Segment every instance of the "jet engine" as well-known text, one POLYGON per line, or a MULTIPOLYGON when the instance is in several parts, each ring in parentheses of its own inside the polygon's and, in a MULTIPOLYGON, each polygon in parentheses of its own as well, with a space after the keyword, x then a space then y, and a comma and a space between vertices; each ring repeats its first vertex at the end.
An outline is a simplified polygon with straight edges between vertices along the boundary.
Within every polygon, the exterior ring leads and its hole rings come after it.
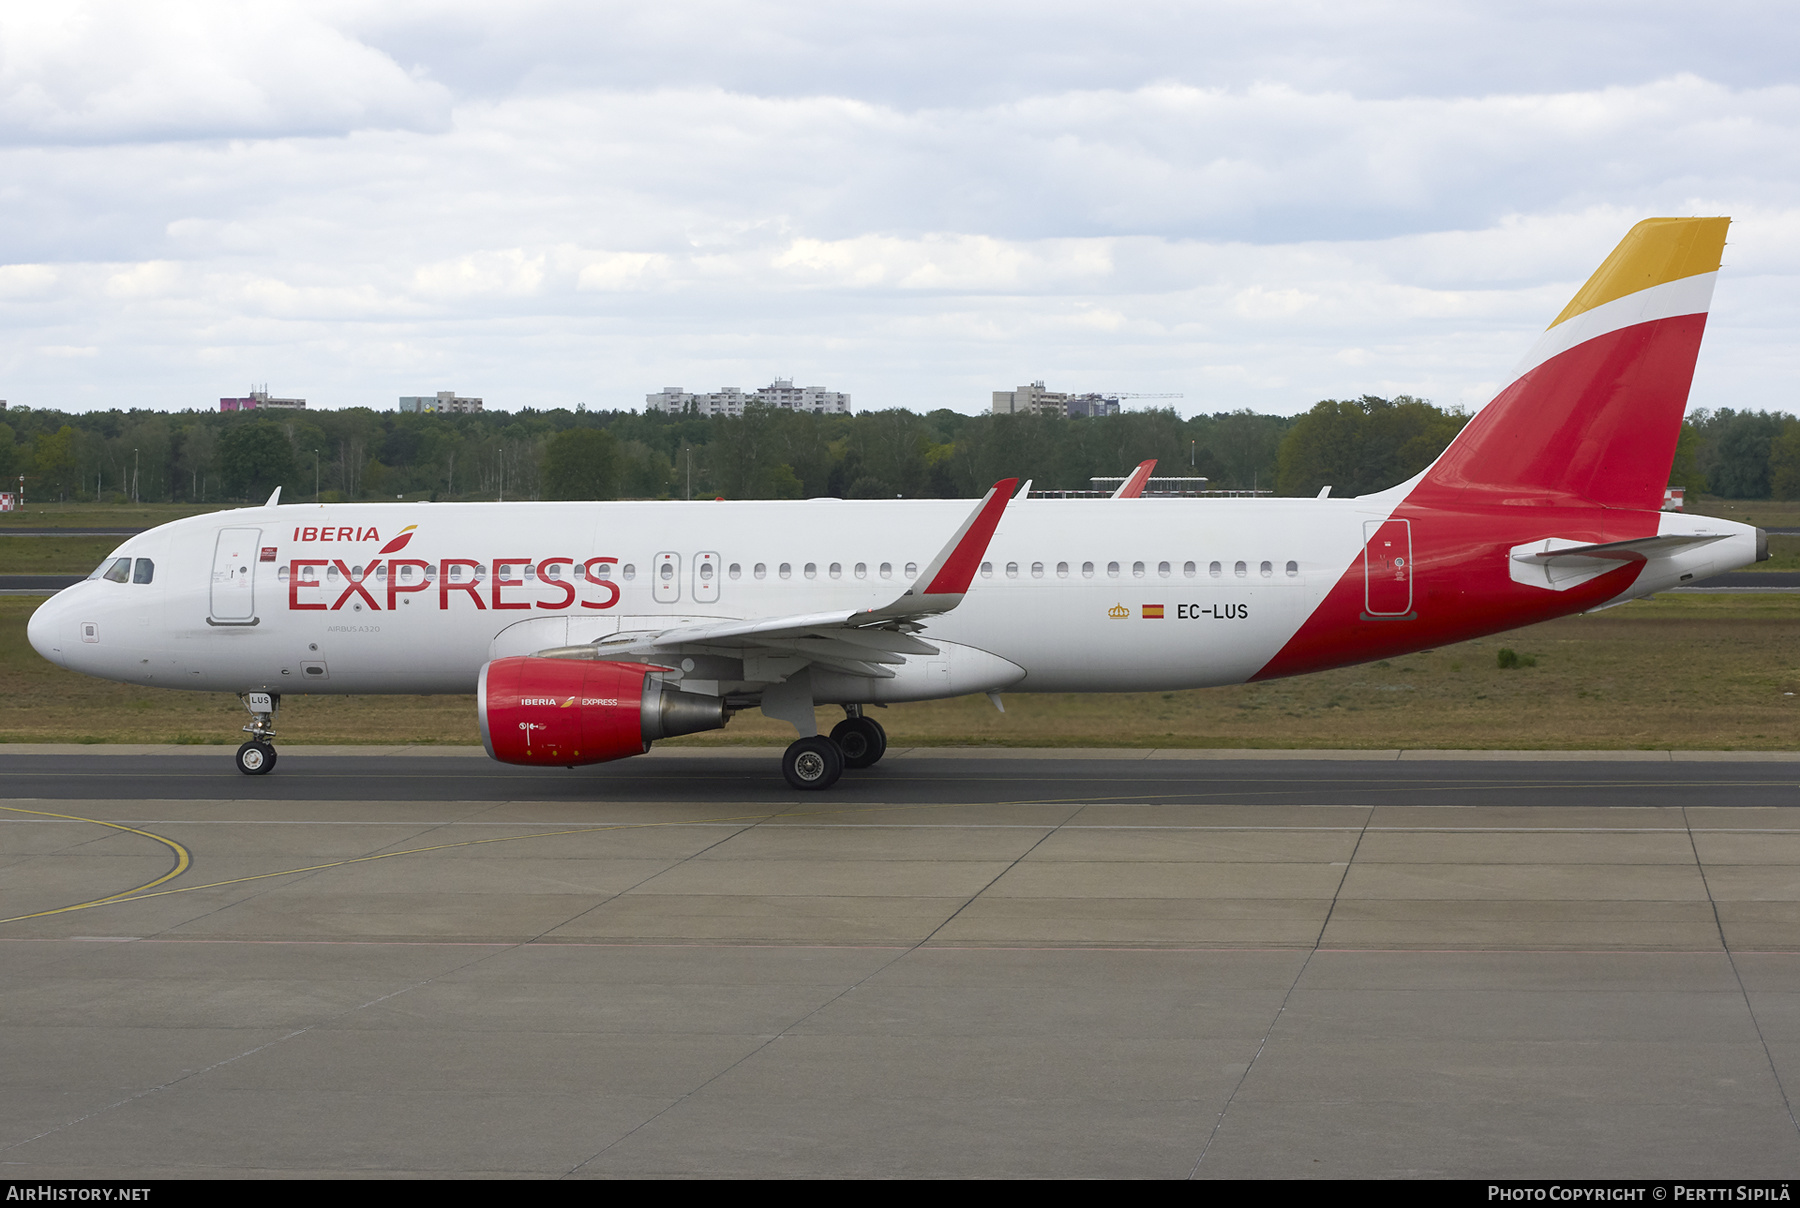
POLYGON ((654 740, 723 727, 729 716, 723 699, 677 690, 658 676, 664 668, 632 663, 535 657, 509 657, 485 663, 479 675, 478 700, 481 735, 489 755, 504 763, 546 766, 570 766, 603 762, 644 753, 654 740))

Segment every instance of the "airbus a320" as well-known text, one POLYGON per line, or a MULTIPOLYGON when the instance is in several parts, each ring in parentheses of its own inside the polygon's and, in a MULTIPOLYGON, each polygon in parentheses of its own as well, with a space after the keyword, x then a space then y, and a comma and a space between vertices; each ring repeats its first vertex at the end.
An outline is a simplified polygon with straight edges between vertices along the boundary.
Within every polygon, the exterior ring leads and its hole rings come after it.
POLYGON ((719 728, 752 707, 797 728, 781 768, 795 789, 821 789, 882 759, 887 737, 868 707, 976 693, 1166 691, 1269 679, 1380 659, 1621 603, 1767 557, 1766 537, 1746 524, 1661 511, 1729 220, 1659 217, 1636 225, 1532 347, 1509 381, 1426 470, 1392 489, 1349 499, 1185 499, 1141 497, 1140 474, 1109 501, 1016 498, 1017 480, 997 482, 980 501, 541 502, 293 505, 279 503, 175 521, 128 540, 87 579, 46 601, 29 621, 31 645, 61 667, 122 682, 240 694, 252 715, 237 767, 258 775, 275 767, 274 728, 281 698, 292 694, 475 693, 485 749, 504 763, 575 767, 644 753, 658 739, 719 728), (815 723, 817 705, 841 706, 846 717, 823 735, 815 723))

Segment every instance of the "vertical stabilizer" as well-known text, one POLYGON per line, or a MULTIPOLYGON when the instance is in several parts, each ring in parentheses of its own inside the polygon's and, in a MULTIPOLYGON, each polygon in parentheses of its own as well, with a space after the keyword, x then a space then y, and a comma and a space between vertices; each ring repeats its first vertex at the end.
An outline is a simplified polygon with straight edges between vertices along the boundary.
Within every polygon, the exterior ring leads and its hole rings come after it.
POLYGON ((1563 503, 1654 510, 1662 505, 1729 222, 1719 218, 1652 218, 1636 225, 1569 303, 1517 368, 1510 383, 1476 415, 1424 477, 1410 499, 1424 504, 1563 503))

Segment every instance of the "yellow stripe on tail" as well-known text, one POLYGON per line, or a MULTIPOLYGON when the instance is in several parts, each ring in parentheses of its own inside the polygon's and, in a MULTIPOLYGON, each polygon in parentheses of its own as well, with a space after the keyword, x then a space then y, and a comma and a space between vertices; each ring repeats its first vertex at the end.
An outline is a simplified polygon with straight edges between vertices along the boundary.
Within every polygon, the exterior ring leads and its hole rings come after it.
POLYGON ((1652 218, 1635 225, 1549 327, 1553 327, 1581 313, 1639 291, 1672 281, 1719 270, 1729 217, 1700 218, 1652 218))

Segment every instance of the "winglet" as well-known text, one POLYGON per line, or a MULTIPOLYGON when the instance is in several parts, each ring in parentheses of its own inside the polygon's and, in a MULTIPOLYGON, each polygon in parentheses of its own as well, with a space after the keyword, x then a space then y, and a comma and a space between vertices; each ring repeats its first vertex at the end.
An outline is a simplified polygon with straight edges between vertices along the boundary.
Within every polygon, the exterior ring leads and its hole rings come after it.
POLYGON ((966 593, 991 541, 1006 507, 1019 483, 1016 477, 995 483, 952 538, 917 579, 912 587, 897 600, 887 606, 856 615, 852 623, 861 624, 945 612, 955 607, 966 593))
POLYGON ((1019 482, 1015 477, 995 483, 956 534, 917 580, 914 591, 921 595, 960 595, 966 593, 1000 520, 1002 514, 1019 482))
POLYGON ((278 484, 264 506, 271 507, 278 505, 282 488, 278 484))
POLYGON ((1140 463, 1128 478, 1111 497, 1112 499, 1131 498, 1140 498, 1157 463, 1157 459, 1150 459, 1140 463))

